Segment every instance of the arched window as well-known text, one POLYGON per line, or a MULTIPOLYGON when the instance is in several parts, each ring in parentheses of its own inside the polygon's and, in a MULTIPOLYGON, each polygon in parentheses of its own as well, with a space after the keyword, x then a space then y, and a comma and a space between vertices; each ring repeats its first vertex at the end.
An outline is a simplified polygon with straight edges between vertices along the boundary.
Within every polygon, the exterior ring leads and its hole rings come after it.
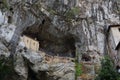
POLYGON ((29 41, 30 40, 27 40, 27 44, 29 41))
POLYGON ((120 28, 118 28, 118 29, 120 33, 120 28))
POLYGON ((8 16, 8 23, 12 23, 12 17, 10 16, 8 16))
POLYGON ((34 41, 34 45, 35 47, 35 43, 34 41))

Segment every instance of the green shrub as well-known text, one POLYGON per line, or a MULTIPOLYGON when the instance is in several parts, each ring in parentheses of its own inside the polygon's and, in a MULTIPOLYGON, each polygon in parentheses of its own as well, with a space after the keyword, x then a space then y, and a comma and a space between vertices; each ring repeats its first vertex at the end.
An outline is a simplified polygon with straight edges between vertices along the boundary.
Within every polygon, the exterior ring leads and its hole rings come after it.
POLYGON ((5 9, 9 10, 10 8, 8 4, 7 0, 3 0, 1 1, 2 3, 0 6, 0 8, 3 10, 7 10, 5 9))
POLYGON ((9 65, 5 59, 1 59, 0 62, 0 80, 5 80, 6 77, 12 75, 13 71, 10 63, 9 65))
POLYGON ((111 59, 107 56, 101 61, 101 66, 102 64, 101 68, 102 67, 98 75, 95 80, 120 80, 120 76, 115 68, 113 63, 111 59))
POLYGON ((9 9, 9 7, 7 1, 8 0, 2 0, 5 8, 9 9))
POLYGON ((77 65, 75 66, 76 72, 76 77, 81 75, 82 73, 82 64, 81 64, 77 62, 75 64, 77 65))

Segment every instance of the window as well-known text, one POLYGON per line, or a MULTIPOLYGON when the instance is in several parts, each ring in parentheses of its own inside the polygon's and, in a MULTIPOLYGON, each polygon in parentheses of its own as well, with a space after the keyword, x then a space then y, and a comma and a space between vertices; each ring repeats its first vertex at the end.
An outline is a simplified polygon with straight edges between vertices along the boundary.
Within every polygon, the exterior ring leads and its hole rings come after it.
POLYGON ((29 41, 30 40, 27 40, 27 44, 29 41))
POLYGON ((120 33, 120 28, 118 28, 118 29, 120 33))
POLYGON ((45 23, 45 19, 43 19, 42 22, 43 25, 45 23))
POLYGON ((10 16, 8 16, 8 23, 12 23, 12 17, 10 16))
POLYGON ((35 41, 34 44, 35 46, 35 41))

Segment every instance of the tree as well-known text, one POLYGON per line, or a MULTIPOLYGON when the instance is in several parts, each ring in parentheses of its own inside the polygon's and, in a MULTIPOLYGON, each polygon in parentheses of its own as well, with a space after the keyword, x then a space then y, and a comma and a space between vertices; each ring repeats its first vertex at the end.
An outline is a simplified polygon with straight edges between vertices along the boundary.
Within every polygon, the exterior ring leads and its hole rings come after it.
POLYGON ((120 76, 115 68, 113 63, 111 59, 107 56, 101 61, 101 66, 102 64, 101 68, 102 67, 98 75, 95 80, 120 80, 120 76))
MULTIPOLYGON (((0 80, 6 80, 6 78, 10 78, 11 77, 8 77, 13 75, 13 70, 11 65, 10 60, 6 59, 0 59, 0 80)), ((8 80, 9 79, 7 79, 7 80, 8 80)))

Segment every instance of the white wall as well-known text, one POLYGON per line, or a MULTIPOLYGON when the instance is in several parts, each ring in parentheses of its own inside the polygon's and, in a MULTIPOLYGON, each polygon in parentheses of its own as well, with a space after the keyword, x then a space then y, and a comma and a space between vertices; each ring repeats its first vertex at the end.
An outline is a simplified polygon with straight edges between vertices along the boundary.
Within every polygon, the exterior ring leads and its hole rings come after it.
POLYGON ((111 27, 112 34, 114 39, 115 44, 115 48, 116 48, 120 41, 120 33, 119 29, 120 27, 111 27))

